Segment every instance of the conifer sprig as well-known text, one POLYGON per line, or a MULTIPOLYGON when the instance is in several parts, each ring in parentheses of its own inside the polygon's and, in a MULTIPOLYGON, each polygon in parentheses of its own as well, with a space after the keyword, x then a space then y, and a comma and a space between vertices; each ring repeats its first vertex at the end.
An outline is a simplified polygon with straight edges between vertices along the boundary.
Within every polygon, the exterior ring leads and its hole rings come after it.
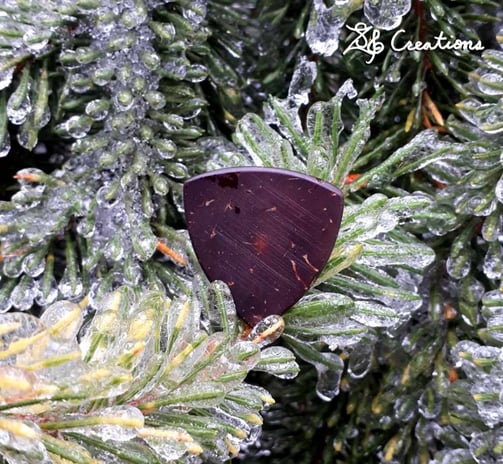
POLYGON ((265 347, 281 334, 281 322, 273 333, 267 323, 243 339, 228 288, 220 282, 199 288, 197 297, 170 300, 161 292, 140 293, 129 287, 122 287, 103 299, 90 323, 84 323, 88 298, 77 304, 62 300, 47 308, 40 319, 26 313, 13 312, 1 316, 0 383, 0 426, 5 436, 0 447, 2 455, 11 462, 63 462, 65 458, 77 463, 106 462, 169 462, 182 460, 186 462, 223 461, 236 454, 243 443, 253 441, 262 423, 259 411, 275 402, 265 389, 243 382, 248 373, 254 368, 285 378, 295 377, 298 369, 293 356, 285 347, 265 347), (201 320, 209 312, 220 314, 222 329, 209 331, 201 328, 201 320))

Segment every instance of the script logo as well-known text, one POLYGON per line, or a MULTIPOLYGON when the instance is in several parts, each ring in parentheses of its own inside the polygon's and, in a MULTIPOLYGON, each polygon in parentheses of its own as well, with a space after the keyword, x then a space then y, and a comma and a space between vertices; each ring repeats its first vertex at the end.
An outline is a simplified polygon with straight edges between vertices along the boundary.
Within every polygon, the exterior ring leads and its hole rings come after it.
POLYGON ((380 30, 374 28, 362 22, 358 22, 354 27, 345 26, 350 30, 356 33, 357 37, 350 43, 348 47, 344 50, 343 55, 352 50, 358 50, 366 54, 370 55, 369 59, 365 62, 368 64, 372 63, 375 57, 383 51, 385 47, 380 38, 380 30), (369 31, 372 31, 370 37, 366 36, 369 31))
MULTIPOLYGON (((390 43, 390 48, 394 51, 398 52, 407 51, 427 51, 439 49, 448 50, 482 51, 484 48, 480 40, 476 42, 469 40, 465 40, 450 38, 444 35, 443 31, 433 37, 431 41, 401 41, 401 36, 407 31, 400 29, 393 34, 390 43)), ((380 30, 359 21, 355 26, 345 26, 351 31, 355 32, 356 36, 346 48, 343 52, 343 55, 353 50, 357 50, 369 55, 369 59, 365 62, 368 64, 372 63, 376 56, 383 52, 385 48, 384 43, 380 40, 381 34, 380 30)))

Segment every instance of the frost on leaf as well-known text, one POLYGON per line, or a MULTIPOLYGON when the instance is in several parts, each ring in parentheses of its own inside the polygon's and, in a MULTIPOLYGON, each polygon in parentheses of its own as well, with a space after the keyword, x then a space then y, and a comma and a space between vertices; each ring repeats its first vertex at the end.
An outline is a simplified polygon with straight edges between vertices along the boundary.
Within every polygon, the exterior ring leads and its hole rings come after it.
POLYGON ((27 463, 49 462, 47 455, 66 456, 70 449, 83 463, 100 458, 109 462, 132 453, 143 462, 171 461, 202 462, 209 459, 222 461, 235 455, 241 445, 255 440, 262 424, 258 412, 274 401, 264 389, 246 384, 244 379, 253 368, 285 378, 293 378, 299 372, 293 354, 284 347, 260 348, 268 344, 266 333, 272 325, 282 326, 277 319, 258 328, 250 340, 242 340, 237 332, 237 318, 235 311, 215 309, 222 317, 222 329, 209 333, 201 324, 202 299, 209 305, 230 307, 232 303, 228 289, 216 284, 200 288, 197 297, 169 300, 160 292, 135 293, 130 287, 122 287, 102 298, 89 323, 84 324, 87 297, 79 304, 60 301, 48 307, 40 318, 24 313, 10 313, 0 316, 0 429, 3 438, 0 444, 0 454, 7 458, 15 451, 27 463), (209 290, 216 297, 208 300, 209 290))

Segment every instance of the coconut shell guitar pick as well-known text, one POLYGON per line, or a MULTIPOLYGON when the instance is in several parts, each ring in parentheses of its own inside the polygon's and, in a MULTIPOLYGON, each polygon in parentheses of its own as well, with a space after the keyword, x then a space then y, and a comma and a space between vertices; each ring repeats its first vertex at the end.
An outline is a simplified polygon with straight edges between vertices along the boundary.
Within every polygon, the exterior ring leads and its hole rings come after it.
POLYGON ((290 171, 272 168, 241 167, 218 170, 194 177, 184 184, 184 204, 188 230, 194 249, 202 268, 210 281, 221 280, 227 283, 233 296, 238 314, 250 325, 254 325, 268 315, 283 313, 303 296, 323 269, 331 253, 339 230, 343 209, 343 196, 340 190, 332 185, 315 178, 290 171))

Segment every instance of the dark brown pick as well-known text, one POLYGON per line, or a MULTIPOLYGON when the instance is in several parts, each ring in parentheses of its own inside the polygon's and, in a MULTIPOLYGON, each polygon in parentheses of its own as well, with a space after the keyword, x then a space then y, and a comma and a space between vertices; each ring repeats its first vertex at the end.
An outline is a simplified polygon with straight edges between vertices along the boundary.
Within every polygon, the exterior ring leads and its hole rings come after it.
POLYGON ((209 280, 222 280, 229 286, 239 315, 252 326, 268 315, 281 314, 301 298, 323 269, 332 251, 339 230, 343 209, 343 196, 340 190, 332 185, 315 178, 290 171, 271 168, 239 167, 210 172, 190 179, 184 185, 184 204, 188 230, 197 257, 209 280))

